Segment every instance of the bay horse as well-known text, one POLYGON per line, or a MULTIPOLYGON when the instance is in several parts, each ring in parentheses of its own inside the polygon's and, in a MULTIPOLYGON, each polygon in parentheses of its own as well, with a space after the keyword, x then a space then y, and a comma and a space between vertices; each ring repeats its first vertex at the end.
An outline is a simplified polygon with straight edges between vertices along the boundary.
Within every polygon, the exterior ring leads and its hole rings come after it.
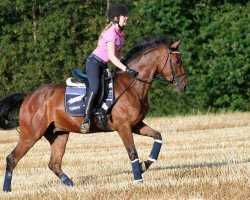
MULTIPOLYGON (((114 89, 116 102, 111 111, 111 116, 107 122, 112 131, 117 131, 121 138, 127 151, 132 167, 133 178, 135 182, 142 182, 142 174, 148 169, 151 164, 157 160, 162 144, 162 137, 160 133, 147 125, 143 121, 149 109, 148 97, 148 93, 154 79, 158 78, 157 74, 161 75, 161 78, 171 83, 175 86, 177 92, 183 92, 187 89, 188 83, 187 75, 185 73, 180 51, 178 51, 179 41, 174 42, 170 37, 162 36, 147 37, 131 49, 125 62, 127 66, 139 72, 138 78, 131 78, 126 72, 118 71, 114 77, 114 89), (139 162, 138 156, 133 137, 133 133, 145 136, 152 137, 154 141, 149 157, 146 161, 139 162)), ((8 95, 0 101, 0 128, 5 129, 11 129, 19 126, 20 131, 18 143, 11 153, 6 157, 6 168, 3 186, 3 192, 11 192, 11 183, 14 169, 19 161, 29 150, 36 142, 44 136, 50 144, 51 148, 51 154, 48 166, 59 178, 63 184, 70 186, 74 185, 73 181, 62 171, 61 164, 70 132, 80 133, 79 127, 84 117, 72 117, 65 112, 64 99, 66 85, 52 84, 47 84, 41 86, 29 94, 23 93, 16 93, 8 95)), ((90 133, 102 132, 95 122, 91 119, 90 133)))

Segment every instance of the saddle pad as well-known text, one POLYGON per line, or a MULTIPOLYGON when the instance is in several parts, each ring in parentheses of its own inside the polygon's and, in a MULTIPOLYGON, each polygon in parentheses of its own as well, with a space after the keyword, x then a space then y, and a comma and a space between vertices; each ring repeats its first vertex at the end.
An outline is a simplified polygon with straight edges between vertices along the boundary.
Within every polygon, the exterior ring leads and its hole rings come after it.
POLYGON ((66 88, 65 97, 65 110, 69 115, 74 116, 83 116, 83 115, 85 108, 86 93, 87 93, 86 88, 87 87, 71 87, 67 86, 66 88))
MULTIPOLYGON (((66 87, 65 98, 65 110, 69 115, 74 116, 83 116, 85 108, 86 99, 89 86, 87 85, 86 84, 84 88, 81 84, 81 87, 73 86, 68 86, 66 87)), ((104 112, 108 110, 108 109, 112 104, 114 100, 114 95, 113 88, 114 90, 113 83, 113 79, 108 79, 108 85, 107 89, 104 93, 103 99, 99 108, 101 108, 105 111, 104 112)))

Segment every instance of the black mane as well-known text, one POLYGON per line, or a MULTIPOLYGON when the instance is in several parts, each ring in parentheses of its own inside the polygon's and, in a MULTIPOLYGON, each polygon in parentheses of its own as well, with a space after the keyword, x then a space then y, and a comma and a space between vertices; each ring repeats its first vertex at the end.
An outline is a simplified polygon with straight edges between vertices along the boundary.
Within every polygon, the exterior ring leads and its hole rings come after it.
POLYGON ((165 36, 151 36, 146 38, 145 38, 134 46, 128 53, 125 58, 124 63, 127 64, 132 60, 143 53, 148 50, 162 45, 166 45, 170 46, 173 44, 173 40, 169 37, 165 36))

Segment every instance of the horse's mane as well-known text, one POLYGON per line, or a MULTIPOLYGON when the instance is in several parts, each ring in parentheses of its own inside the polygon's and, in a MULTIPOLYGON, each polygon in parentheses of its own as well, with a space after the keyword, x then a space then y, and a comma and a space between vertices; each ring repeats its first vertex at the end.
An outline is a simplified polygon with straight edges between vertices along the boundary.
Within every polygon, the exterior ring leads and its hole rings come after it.
POLYGON ((162 36, 153 36, 147 37, 142 40, 138 43, 132 47, 132 48, 127 54, 123 62, 126 64, 130 63, 129 62, 150 49, 163 45, 167 45, 170 46, 173 44, 173 40, 169 37, 168 36, 164 36, 160 35, 162 36))

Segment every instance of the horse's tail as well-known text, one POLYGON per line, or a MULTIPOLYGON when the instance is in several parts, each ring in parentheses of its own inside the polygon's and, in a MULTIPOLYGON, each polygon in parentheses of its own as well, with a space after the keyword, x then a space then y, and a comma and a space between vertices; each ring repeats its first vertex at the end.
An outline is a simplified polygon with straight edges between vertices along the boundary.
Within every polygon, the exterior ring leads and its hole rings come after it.
POLYGON ((23 102, 25 97, 28 94, 22 93, 13 93, 15 94, 11 94, 5 97, 1 100, 0 101, 0 128, 5 130, 9 130, 15 128, 19 126, 19 110, 23 102))

